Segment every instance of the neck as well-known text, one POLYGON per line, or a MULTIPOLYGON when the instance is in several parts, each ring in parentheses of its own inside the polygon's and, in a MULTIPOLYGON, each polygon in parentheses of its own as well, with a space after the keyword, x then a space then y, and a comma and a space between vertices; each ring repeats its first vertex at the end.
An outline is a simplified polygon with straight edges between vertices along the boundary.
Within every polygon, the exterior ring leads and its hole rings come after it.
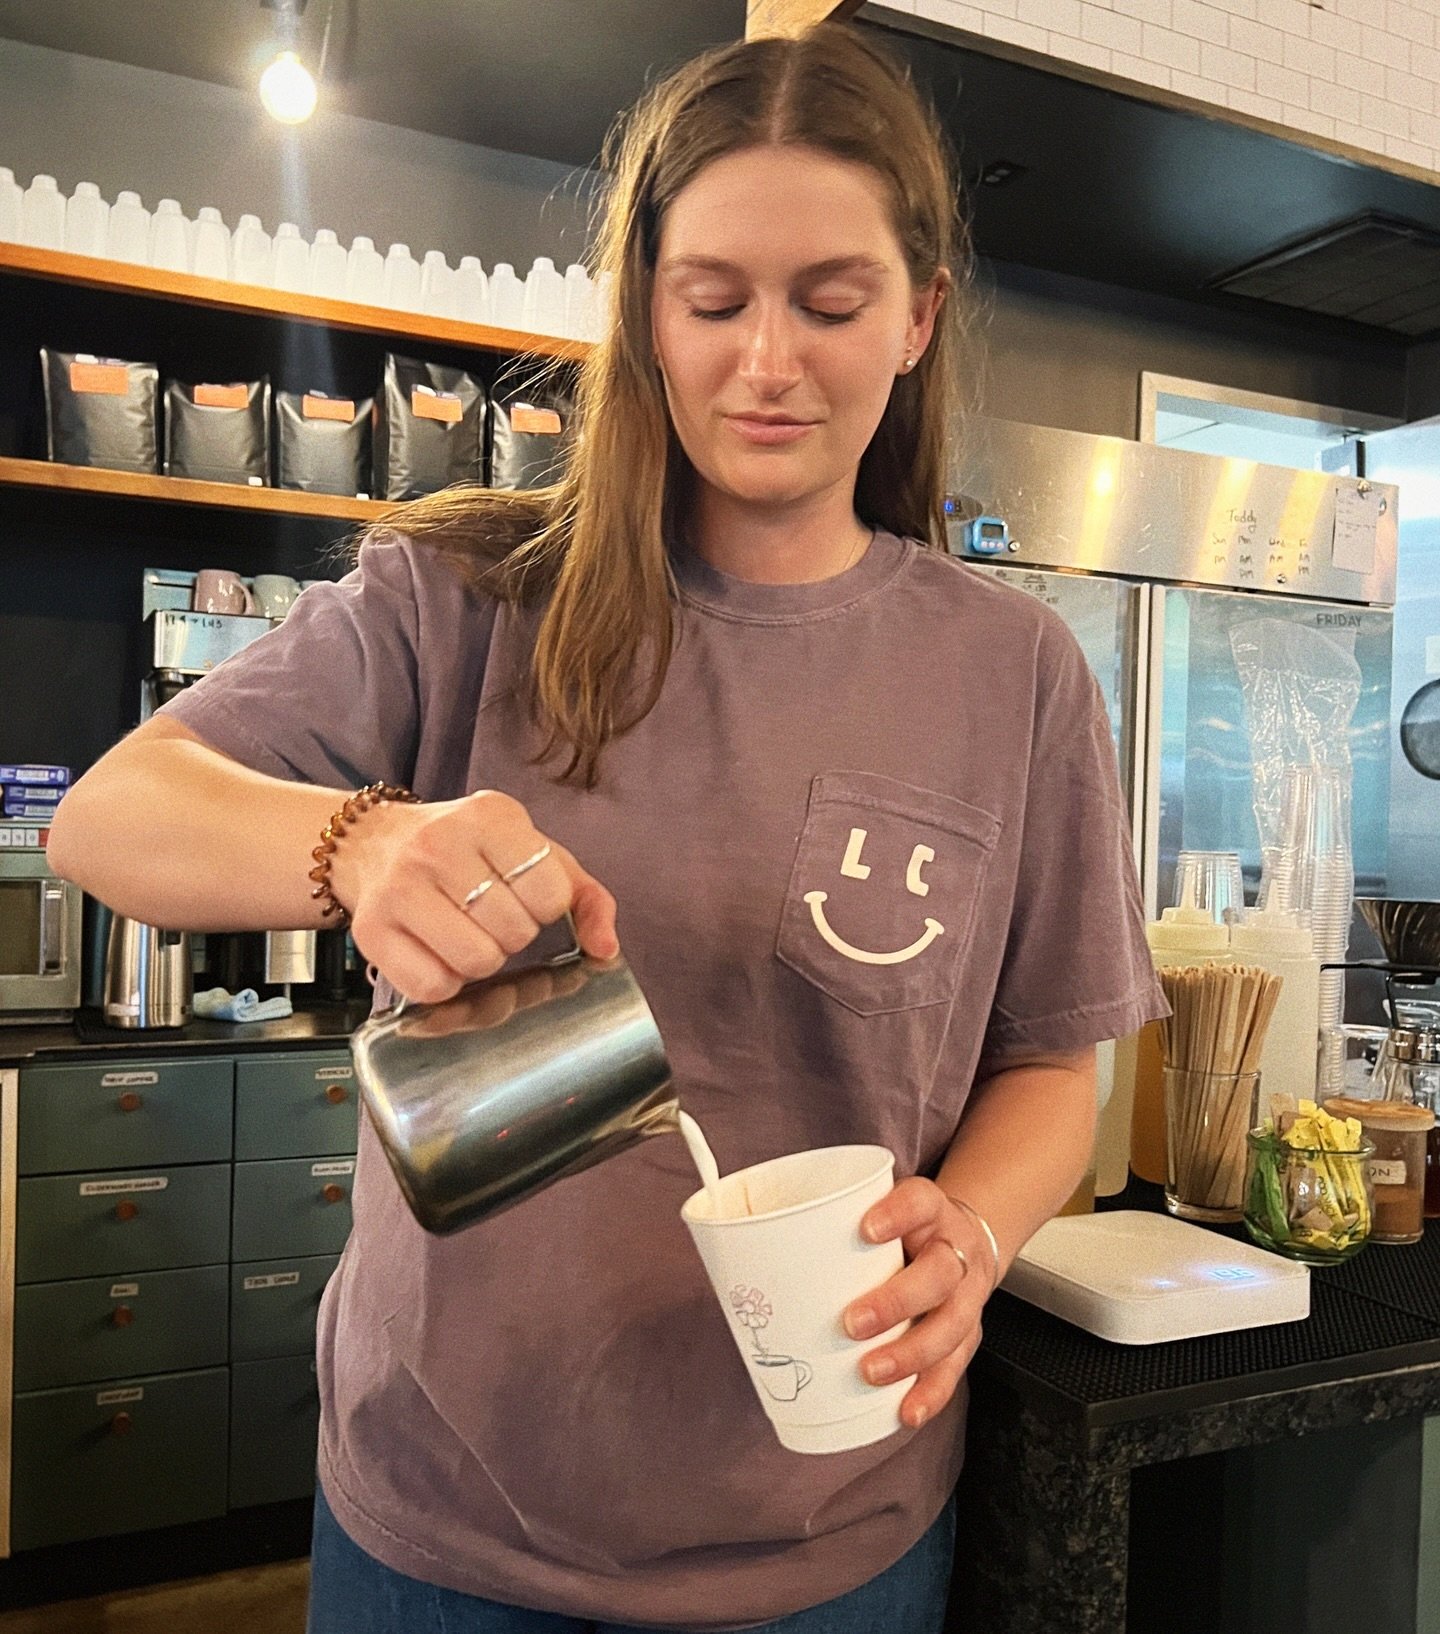
POLYGON ((713 568, 748 582, 779 584, 813 582, 833 577, 857 563, 868 545, 872 530, 862 524, 853 511, 854 481, 796 502, 764 506, 741 502, 699 481, 695 482, 687 532, 689 546, 713 568))

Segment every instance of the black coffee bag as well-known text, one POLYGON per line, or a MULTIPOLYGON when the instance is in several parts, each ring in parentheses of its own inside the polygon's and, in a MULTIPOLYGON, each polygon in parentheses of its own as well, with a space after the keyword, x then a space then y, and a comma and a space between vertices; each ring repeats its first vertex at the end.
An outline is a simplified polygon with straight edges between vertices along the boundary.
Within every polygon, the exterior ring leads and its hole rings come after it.
POLYGON ((278 391, 275 395, 276 487, 314 493, 366 497, 370 492, 373 399, 350 400, 318 392, 301 393, 278 391))
POLYGON ((483 383, 461 370, 387 353, 375 432, 374 469, 377 497, 395 501, 416 498, 459 482, 484 482, 488 402, 483 383))
POLYGON ((489 486, 498 489, 535 489, 559 482, 573 438, 574 400, 559 384, 535 382, 528 385, 498 385, 491 396, 489 486))
POLYGON ((177 381, 168 381, 165 393, 165 473, 170 476, 255 486, 268 485, 269 473, 270 384, 267 378, 252 382, 187 384, 177 381))
POLYGON ((158 370, 155 365, 61 352, 43 346, 40 350, 46 412, 48 458, 56 462, 153 474, 157 471, 157 414, 158 370))

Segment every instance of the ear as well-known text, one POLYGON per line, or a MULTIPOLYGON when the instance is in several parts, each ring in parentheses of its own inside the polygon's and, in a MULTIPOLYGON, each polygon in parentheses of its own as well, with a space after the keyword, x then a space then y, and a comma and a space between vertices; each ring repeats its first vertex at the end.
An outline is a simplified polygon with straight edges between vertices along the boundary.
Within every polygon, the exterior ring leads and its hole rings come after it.
POLYGON ((930 343, 937 318, 944 301, 950 292, 952 277, 950 269, 941 267, 930 282, 915 292, 912 299, 906 349, 907 355, 918 360, 930 343))

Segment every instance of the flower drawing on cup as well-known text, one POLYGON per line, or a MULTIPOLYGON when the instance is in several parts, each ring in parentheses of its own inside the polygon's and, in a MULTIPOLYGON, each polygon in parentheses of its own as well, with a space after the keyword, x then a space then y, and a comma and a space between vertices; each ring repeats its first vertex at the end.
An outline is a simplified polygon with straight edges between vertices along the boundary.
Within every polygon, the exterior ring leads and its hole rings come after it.
POLYGON ((775 1401, 793 1401, 813 1377, 813 1370, 808 1363, 788 1355, 766 1350, 759 1331, 767 1326, 773 1313, 772 1307, 758 1288, 738 1284, 730 1290, 729 1298, 738 1322, 750 1332, 754 1348, 750 1361, 761 1370, 759 1377, 761 1385, 775 1401))
MULTIPOLYGON (((944 925, 932 917, 924 917, 922 933, 907 945, 896 950, 874 951, 855 946, 840 936, 829 923, 825 910, 828 893, 821 889, 804 892, 804 900, 809 906, 816 930, 831 947, 851 961, 873 965, 897 965, 918 957, 944 932, 944 925)), ((850 832, 839 872, 845 877, 863 881, 869 878, 872 867, 861 860, 868 831, 855 826, 850 832)), ((919 843, 912 849, 905 876, 906 890, 923 899, 931 887, 921 874, 924 867, 935 860, 934 848, 919 843)))

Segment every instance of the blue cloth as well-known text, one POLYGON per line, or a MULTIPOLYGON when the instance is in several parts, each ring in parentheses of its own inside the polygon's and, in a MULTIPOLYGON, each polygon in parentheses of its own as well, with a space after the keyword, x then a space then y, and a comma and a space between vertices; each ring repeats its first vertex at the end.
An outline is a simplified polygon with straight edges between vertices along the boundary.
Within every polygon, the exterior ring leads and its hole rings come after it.
MULTIPOLYGON (((665 1630, 585 1621, 558 1614, 515 1607, 431 1585, 392 1570, 361 1550, 339 1526, 317 1483, 311 1562, 311 1595, 306 1634, 672 1634, 665 1630)), ((955 1501, 952 1497, 928 1532, 895 1564, 852 1592, 778 1620, 754 1626, 749 1634, 940 1634, 944 1623, 955 1541, 955 1501)), ((716 1606, 716 1621, 725 1620, 724 1608, 716 1606)))
POLYGON ((195 1017, 243 1023, 281 1019, 292 1015, 293 1008, 290 998, 280 995, 261 1001, 256 991, 248 988, 232 995, 222 986, 194 994, 192 1001, 192 1010, 195 1017))

